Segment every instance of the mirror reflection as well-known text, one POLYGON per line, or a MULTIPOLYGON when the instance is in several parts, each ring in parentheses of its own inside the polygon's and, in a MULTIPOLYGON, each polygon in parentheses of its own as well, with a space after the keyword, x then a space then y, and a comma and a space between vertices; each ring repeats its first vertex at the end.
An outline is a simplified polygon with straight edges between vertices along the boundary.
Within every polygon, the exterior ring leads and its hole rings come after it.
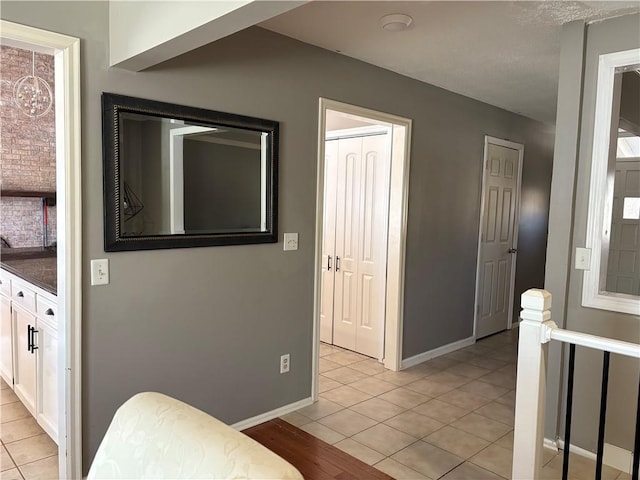
POLYGON ((606 276, 604 289, 609 292, 640 296, 640 64, 617 69, 614 79, 614 91, 611 143, 609 161, 610 183, 613 179, 613 196, 606 276))
POLYGON ((262 232, 266 230, 266 133, 219 126, 203 126, 180 120, 133 113, 123 113, 120 118, 122 135, 121 150, 121 210, 123 218, 121 236, 244 232, 262 232))

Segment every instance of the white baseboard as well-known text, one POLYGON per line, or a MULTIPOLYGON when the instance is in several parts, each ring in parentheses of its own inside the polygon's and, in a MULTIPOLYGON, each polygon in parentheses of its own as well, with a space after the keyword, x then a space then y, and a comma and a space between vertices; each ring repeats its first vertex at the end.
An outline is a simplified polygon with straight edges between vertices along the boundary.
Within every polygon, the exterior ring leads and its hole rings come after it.
POLYGON ((305 407, 314 403, 312 397, 309 397, 302 400, 295 402, 265 413, 243 420, 230 426, 233 428, 240 431, 268 421, 292 412, 301 408, 305 407))
POLYGON ((544 437, 544 441, 543 445, 545 449, 546 448, 552 450, 556 452, 559 450, 558 443, 556 440, 549 439, 544 437))
MULTIPOLYGON (((632 452, 610 444, 604 443, 603 464, 614 468, 626 473, 631 474, 633 456, 632 452)), ((574 445, 570 445, 569 451, 586 458, 596 461, 597 455, 591 451, 578 447, 574 445)), ((564 449, 564 441, 558 438, 557 443, 559 448, 564 449)), ((549 439, 545 439, 545 447, 547 440, 549 439)))
POLYGON ((437 348, 402 360, 401 365, 401 370, 411 367, 432 359, 452 352, 471 345, 475 343, 475 337, 472 336, 465 339, 442 346, 437 348))

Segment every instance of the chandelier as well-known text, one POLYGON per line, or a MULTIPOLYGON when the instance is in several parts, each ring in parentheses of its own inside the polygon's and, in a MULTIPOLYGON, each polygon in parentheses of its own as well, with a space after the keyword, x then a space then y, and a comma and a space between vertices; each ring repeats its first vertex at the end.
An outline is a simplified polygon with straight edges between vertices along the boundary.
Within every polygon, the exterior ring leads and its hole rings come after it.
POLYGON ((51 88, 48 82, 44 79, 35 75, 35 52, 32 52, 32 74, 20 78, 14 85, 14 102, 23 113, 28 116, 34 118, 40 117, 46 114, 51 110, 53 101, 51 88))

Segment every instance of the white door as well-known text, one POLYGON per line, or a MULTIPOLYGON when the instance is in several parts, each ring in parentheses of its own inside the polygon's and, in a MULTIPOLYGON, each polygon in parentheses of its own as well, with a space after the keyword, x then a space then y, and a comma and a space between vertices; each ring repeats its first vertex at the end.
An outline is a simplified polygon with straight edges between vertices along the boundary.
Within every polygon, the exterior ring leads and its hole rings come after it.
POLYGON ((512 310, 513 282, 513 270, 517 253, 515 247, 518 216, 518 182, 520 166, 520 150, 488 142, 486 153, 483 208, 481 228, 477 297, 476 338, 480 338, 508 329, 512 310))
POLYGON ((58 443, 58 365, 57 361, 58 345, 58 334, 56 329, 52 326, 38 319, 38 325, 37 342, 38 348, 36 352, 37 361, 38 393, 38 413, 37 418, 38 422, 55 442, 58 443))
POLYGON ((640 295, 640 161, 636 159, 630 160, 619 158, 616 163, 615 173, 611 231, 607 270, 606 291, 626 294, 636 296, 640 295))
POLYGON ((16 333, 14 347, 15 354, 14 377, 14 391, 34 417, 37 417, 36 406, 36 354, 28 348, 32 343, 33 333, 30 333, 31 328, 35 328, 36 322, 35 315, 23 310, 18 306, 14 302, 12 311, 14 332, 16 333))
MULTIPOLYGON (((333 281, 333 344, 376 358, 382 358, 385 308, 390 159, 389 134, 385 134, 328 141, 326 151, 330 152, 326 169, 334 177, 327 176, 326 195, 333 195, 334 189, 327 185, 335 181, 335 233, 325 234, 324 241, 334 241, 333 276, 328 275, 326 285, 323 277, 323 307, 330 285, 333 281), (336 158, 335 166, 331 164, 332 158, 336 158)), ((323 244, 323 275, 328 269, 328 258, 332 247, 323 244)), ((330 198, 325 204, 325 228, 330 225, 330 198)), ((328 331, 328 326, 321 327, 321 331, 328 331)))
POLYGON ((334 294, 335 242, 336 216, 336 209, 338 154, 339 140, 328 140, 325 144, 325 187, 323 215, 322 267, 320 317, 320 340, 329 344, 333 343, 334 294))

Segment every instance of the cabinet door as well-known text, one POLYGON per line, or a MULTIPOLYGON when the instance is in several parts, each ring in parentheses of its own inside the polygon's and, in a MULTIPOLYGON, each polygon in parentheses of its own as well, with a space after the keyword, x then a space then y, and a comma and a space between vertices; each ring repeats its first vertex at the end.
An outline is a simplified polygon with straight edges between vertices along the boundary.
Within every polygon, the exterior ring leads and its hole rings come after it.
POLYGON ((13 360, 12 331, 11 302, 5 295, 0 295, 0 374, 8 385, 13 389, 13 360))
POLYGON ((37 418, 38 422, 57 444, 58 416, 58 344, 57 331, 38 318, 37 335, 37 347, 38 394, 38 414, 37 418))
POLYGON ((12 312, 13 321, 15 361, 14 370, 14 390, 16 394, 35 418, 36 416, 36 354, 28 349, 29 342, 28 327, 36 327, 36 319, 34 315, 14 304, 12 312))

